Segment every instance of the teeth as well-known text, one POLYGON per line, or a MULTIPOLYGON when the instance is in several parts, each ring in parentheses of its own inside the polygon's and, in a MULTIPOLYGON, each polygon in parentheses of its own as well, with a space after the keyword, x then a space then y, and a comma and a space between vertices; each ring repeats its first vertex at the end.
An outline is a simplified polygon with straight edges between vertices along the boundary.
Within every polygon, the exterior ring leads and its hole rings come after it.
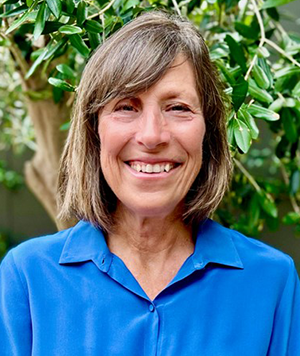
POLYGON ((155 164, 153 167, 153 172, 158 173, 160 173, 161 169, 160 170, 160 165, 159 164, 155 164))
POLYGON ((173 167, 174 169, 174 165, 169 163, 165 164, 153 164, 155 165, 149 164, 141 164, 137 163, 139 164, 130 164, 130 167, 138 172, 149 173, 159 173, 166 172, 168 173, 173 167))
POLYGON ((152 167, 153 169, 152 165, 148 164, 147 164, 146 168, 146 172, 148 173, 152 173, 152 167))

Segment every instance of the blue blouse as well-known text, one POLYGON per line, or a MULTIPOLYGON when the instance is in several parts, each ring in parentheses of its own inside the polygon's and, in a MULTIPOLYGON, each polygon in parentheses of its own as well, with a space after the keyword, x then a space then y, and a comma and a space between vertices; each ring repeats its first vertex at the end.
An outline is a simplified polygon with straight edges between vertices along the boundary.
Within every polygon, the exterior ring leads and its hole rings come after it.
POLYGON ((235 231, 227 229, 210 220, 206 220, 199 228, 194 252, 185 262, 173 280, 154 300, 150 300, 120 258, 110 252, 102 232, 86 222, 80 222, 75 227, 50 236, 32 239, 11 250, 1 264, 0 285, 0 355, 19 356, 153 356, 300 356, 300 295, 299 280, 292 259, 283 253, 258 241, 246 237, 235 231))

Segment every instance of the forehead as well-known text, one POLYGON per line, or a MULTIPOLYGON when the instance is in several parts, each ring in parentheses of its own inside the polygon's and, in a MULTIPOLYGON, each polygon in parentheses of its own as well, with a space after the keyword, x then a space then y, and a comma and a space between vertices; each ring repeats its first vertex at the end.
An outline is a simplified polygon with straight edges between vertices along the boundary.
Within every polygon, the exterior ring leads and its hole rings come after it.
POLYGON ((141 96, 157 95, 168 98, 186 97, 194 101, 199 101, 199 99, 196 85, 195 72, 191 62, 186 59, 183 55, 178 55, 175 59, 171 66, 161 78, 154 84, 148 89, 141 94, 141 96))

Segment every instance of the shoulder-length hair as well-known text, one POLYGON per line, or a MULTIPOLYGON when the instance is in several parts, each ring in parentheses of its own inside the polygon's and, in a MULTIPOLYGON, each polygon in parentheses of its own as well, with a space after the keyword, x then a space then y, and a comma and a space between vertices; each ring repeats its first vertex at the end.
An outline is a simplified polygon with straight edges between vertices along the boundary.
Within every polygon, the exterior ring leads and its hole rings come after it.
POLYGON ((198 223, 214 211, 225 193, 231 173, 231 162, 226 133, 225 110, 222 91, 216 70, 210 60, 208 50, 201 35, 191 23, 176 16, 159 11, 154 11, 143 14, 123 27, 103 43, 95 52, 86 66, 79 85, 68 137, 61 159, 58 187, 59 219, 68 219, 73 216, 90 222, 107 232, 111 231, 114 224, 113 217, 117 199, 105 180, 101 169, 100 158, 101 144, 97 130, 98 126, 98 113, 109 101, 117 97, 133 96, 144 91, 156 83, 172 65, 177 55, 182 54, 189 60, 194 69, 198 93, 206 125, 206 132, 203 144, 203 160, 201 170, 186 197, 186 209, 183 220, 188 224, 198 223))

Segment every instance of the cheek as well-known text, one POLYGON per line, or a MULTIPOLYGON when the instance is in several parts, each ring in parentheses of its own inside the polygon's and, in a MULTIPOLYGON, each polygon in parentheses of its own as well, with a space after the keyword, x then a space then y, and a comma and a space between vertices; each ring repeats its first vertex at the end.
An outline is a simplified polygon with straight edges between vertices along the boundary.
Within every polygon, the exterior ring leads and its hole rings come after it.
POLYGON ((205 132, 205 126, 204 122, 199 122, 201 123, 196 123, 187 128, 183 131, 182 131, 180 135, 182 144, 187 152, 191 155, 189 156, 195 157, 197 160, 200 154, 202 157, 202 149, 205 132))
POLYGON ((122 142, 121 141, 121 137, 116 130, 115 130, 109 125, 104 121, 99 124, 98 134, 99 133, 101 149, 101 159, 107 160, 110 157, 116 156, 121 147, 122 142))

